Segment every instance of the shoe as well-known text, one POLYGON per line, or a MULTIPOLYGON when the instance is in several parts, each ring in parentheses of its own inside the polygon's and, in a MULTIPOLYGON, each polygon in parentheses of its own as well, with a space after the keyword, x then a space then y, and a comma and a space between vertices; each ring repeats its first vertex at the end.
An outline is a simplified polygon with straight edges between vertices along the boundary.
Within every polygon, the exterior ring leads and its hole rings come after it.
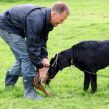
POLYGON ((19 75, 13 75, 9 74, 9 71, 7 71, 5 79, 5 87, 14 87, 16 82, 17 82, 17 81, 19 77, 19 75))
POLYGON ((23 79, 24 87, 24 98, 29 99, 38 99, 36 100, 42 99, 42 97, 36 93, 34 89, 33 82, 34 77, 30 76, 27 76, 23 78, 24 80, 23 79))

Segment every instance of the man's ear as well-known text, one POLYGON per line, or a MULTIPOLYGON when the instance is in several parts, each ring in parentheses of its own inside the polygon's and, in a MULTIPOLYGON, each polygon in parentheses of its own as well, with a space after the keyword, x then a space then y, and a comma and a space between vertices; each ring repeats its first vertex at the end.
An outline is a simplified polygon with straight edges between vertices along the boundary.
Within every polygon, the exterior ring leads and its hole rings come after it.
POLYGON ((54 11, 52 12, 51 13, 51 22, 50 20, 51 24, 52 24, 56 17, 56 12, 54 11))
POLYGON ((52 11, 51 14, 52 18, 53 17, 58 13, 56 11, 52 11))

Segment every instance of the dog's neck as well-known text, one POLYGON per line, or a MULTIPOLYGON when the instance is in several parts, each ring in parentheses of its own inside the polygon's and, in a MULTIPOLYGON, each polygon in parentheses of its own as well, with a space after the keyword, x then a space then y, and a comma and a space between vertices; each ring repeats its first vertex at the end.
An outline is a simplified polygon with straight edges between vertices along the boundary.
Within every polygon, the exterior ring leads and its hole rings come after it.
POLYGON ((74 64, 73 61, 73 53, 71 48, 69 49, 68 49, 59 53, 58 56, 59 54, 58 59, 59 59, 58 63, 60 60, 60 67, 61 65, 60 69, 61 67, 60 71, 61 70, 66 67, 68 67, 74 64))

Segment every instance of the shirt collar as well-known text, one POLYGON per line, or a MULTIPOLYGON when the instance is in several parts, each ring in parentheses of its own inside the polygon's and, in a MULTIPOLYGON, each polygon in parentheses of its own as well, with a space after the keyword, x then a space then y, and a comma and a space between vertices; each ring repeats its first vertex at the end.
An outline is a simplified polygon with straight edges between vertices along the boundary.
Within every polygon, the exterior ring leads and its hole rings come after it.
POLYGON ((46 24, 47 26, 50 31, 53 30, 54 26, 50 23, 51 15, 51 8, 46 8, 46 24))

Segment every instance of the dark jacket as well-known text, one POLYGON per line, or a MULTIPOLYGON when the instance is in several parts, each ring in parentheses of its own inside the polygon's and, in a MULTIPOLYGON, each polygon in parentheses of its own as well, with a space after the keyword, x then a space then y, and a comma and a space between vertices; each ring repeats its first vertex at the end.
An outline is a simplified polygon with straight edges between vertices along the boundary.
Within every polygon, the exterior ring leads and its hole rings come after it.
POLYGON ((40 62, 42 58, 47 58, 48 54, 46 46, 47 38, 48 40, 48 34, 53 28, 53 27, 50 23, 51 14, 51 10, 50 8, 40 7, 29 4, 25 5, 20 5, 12 8, 6 11, 2 16, 2 20, 0 20, 0 29, 2 29, 11 33, 18 34, 16 35, 21 35, 22 37, 26 37, 27 47, 30 58, 33 64, 34 65, 38 68, 39 67, 42 65, 40 62))

